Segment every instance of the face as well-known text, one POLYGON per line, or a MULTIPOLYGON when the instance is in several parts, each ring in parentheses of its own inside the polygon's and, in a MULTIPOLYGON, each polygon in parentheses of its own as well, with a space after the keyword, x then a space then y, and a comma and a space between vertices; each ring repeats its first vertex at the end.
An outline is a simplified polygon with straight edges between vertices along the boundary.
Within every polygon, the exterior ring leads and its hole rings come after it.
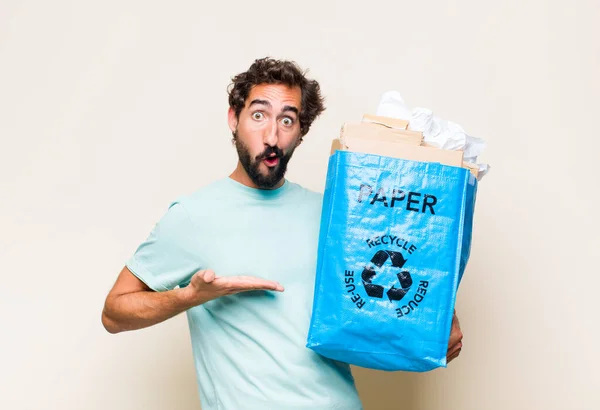
POLYGON ((301 98, 301 91, 299 87, 291 88, 285 85, 277 84, 262 84, 253 87, 238 118, 230 107, 229 114, 229 125, 235 137, 235 143, 238 153, 240 162, 247 175, 258 188, 269 189, 275 187, 282 181, 287 168, 287 164, 300 141, 300 128, 299 117, 301 98))

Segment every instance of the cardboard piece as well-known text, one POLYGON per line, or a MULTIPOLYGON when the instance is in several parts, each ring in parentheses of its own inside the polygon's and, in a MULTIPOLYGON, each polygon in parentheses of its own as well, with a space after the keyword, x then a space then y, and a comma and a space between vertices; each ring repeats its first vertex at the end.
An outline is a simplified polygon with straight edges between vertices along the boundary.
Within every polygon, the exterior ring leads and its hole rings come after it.
POLYGON ((357 124, 344 124, 341 131, 341 138, 343 139, 347 137, 352 138, 359 138, 371 140, 377 140, 396 143, 399 142, 411 145, 421 145, 423 138, 422 133, 418 132, 387 128, 387 127, 372 123, 361 123, 357 124))
POLYGON ((463 159, 463 151, 454 151, 428 147, 376 140, 371 140, 346 136, 343 140, 341 139, 335 140, 332 144, 332 154, 336 149, 353 151, 417 161, 424 162, 435 162, 451 166, 462 167, 463 159))
POLYGON ((463 151, 444 150, 427 143, 423 141, 423 136, 421 132, 407 130, 408 121, 393 118, 364 114, 362 123, 354 124, 344 124, 341 130, 340 138, 332 140, 330 155, 337 150, 347 150, 423 162, 435 162, 447 165, 466 168, 477 178, 479 170, 476 164, 463 162, 463 151))
POLYGON ((404 120, 388 117, 379 116, 367 114, 364 113, 362 121, 364 123, 373 123, 377 124, 382 125, 389 128, 401 130, 406 130, 409 124, 409 120, 404 120))
POLYGON ((475 164, 467 162, 463 162, 462 167, 465 168, 469 169, 472 174, 478 179, 479 167, 475 164))
POLYGON ((337 150, 344 151, 345 149, 344 145, 342 144, 341 139, 337 138, 335 139, 333 139, 330 152, 330 155, 333 155, 337 150))

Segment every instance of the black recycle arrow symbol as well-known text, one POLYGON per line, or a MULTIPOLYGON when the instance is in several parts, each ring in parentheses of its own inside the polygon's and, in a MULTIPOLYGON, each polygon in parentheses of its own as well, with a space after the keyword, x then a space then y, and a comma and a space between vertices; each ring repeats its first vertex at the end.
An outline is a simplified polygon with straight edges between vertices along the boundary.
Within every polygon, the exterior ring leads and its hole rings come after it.
POLYGON ((401 286, 401 288, 396 288, 393 286, 388 290, 387 295, 390 301, 394 300, 397 301, 401 300, 409 290, 412 283, 412 279, 408 271, 403 271, 399 273, 398 272, 397 276, 401 286))
MULTIPOLYGON (((371 283, 376 274, 375 267, 381 268, 385 262, 389 259, 393 268, 402 268, 407 261, 400 252, 383 250, 378 250, 373 256, 371 260, 372 266, 365 266, 361 276, 365 287, 366 292, 370 297, 383 298, 384 287, 380 285, 376 285, 371 283)), ((390 301, 399 301, 406 295, 412 284, 412 279, 409 271, 400 271, 397 275, 401 287, 397 288, 393 285, 386 293, 390 301)))

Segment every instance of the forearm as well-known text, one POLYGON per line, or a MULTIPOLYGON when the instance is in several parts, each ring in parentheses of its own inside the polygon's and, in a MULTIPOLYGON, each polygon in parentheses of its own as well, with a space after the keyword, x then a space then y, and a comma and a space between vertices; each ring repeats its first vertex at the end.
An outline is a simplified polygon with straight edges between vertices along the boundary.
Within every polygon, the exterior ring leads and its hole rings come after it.
POLYGON ((114 333, 131 330, 135 330, 151 326, 164 321, 196 305, 186 295, 185 287, 164 292, 142 291, 112 296, 107 298, 102 315, 102 322, 107 331, 114 333))

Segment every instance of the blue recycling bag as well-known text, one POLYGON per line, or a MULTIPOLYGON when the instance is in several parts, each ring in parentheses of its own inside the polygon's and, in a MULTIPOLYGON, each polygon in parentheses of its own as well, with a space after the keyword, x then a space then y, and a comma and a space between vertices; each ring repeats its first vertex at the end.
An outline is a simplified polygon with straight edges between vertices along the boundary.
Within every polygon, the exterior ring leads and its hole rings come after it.
POLYGON ((383 370, 426 371, 446 365, 446 355, 457 289, 469 256, 477 180, 468 170, 436 163, 420 162, 347 151, 336 151, 330 158, 323 204, 320 230, 313 312, 306 346, 328 358, 364 367, 383 370))

